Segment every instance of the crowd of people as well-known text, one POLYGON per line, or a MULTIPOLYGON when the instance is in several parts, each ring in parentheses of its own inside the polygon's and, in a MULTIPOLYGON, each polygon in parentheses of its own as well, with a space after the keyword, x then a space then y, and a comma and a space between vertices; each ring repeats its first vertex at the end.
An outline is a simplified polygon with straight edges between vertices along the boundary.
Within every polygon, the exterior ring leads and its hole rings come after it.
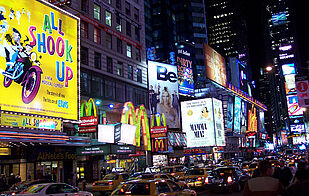
POLYGON ((276 167, 273 167, 270 161, 264 160, 259 162, 258 168, 254 172, 251 179, 246 183, 243 193, 243 196, 274 196, 278 195, 285 196, 309 196, 309 171, 308 162, 302 160, 298 162, 296 170, 287 166, 285 162, 281 160, 276 167))

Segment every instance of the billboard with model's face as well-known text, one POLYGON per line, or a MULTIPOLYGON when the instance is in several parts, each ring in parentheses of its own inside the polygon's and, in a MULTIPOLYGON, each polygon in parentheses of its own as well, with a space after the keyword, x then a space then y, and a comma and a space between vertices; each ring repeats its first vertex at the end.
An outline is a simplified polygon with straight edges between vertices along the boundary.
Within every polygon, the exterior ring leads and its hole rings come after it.
POLYGON ((215 82, 225 87, 227 87, 227 80, 226 73, 225 60, 221 55, 205 43, 204 44, 204 54, 206 70, 206 77, 215 82))
POLYGON ((74 120, 78 120, 78 49, 78 19, 36 0, 10 0, 10 1, 0 1, 0 73, 0 105, 2 110, 58 117, 74 120))
POLYGON ((231 132, 229 133, 233 132, 233 124, 234 110, 233 105, 234 105, 233 103, 234 101, 232 96, 228 96, 227 109, 227 132, 231 132))
POLYGON ((178 88, 177 66, 150 61, 148 61, 149 93, 149 102, 150 110, 151 114, 155 114, 159 113, 165 115, 166 125, 170 128, 180 128, 180 112, 178 88))
POLYGON ((241 100, 240 98, 235 96, 235 101, 234 108, 235 106, 234 113, 234 133, 239 134, 240 134, 241 113, 241 100))
POLYGON ((225 146, 225 136, 224 127, 223 112, 222 101, 217 99, 213 98, 213 103, 214 121, 215 134, 216 140, 216 145, 219 146, 225 146))

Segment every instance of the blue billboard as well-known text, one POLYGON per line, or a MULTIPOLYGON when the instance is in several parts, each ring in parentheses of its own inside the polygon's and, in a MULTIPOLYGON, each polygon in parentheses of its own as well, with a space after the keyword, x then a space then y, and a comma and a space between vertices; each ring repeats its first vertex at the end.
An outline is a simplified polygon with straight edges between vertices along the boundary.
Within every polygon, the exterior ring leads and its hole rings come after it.
POLYGON ((235 96, 235 101, 234 108, 235 106, 234 113, 234 133, 239 134, 240 134, 240 130, 241 116, 241 100, 240 98, 235 96))
POLYGON ((233 105, 234 101, 232 96, 228 96, 227 109, 227 132, 231 133, 232 131, 233 133, 233 120, 234 114, 233 105))

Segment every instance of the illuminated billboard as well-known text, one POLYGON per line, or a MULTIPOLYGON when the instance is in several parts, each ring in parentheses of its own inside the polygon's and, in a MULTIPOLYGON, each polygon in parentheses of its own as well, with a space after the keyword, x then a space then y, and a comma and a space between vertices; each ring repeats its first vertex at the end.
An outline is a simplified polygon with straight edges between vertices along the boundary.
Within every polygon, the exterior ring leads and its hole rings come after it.
POLYGON ((257 111, 256 107, 252 104, 247 104, 252 106, 250 107, 249 105, 248 112, 248 128, 247 132, 257 132, 257 111))
POLYGON ((285 12, 281 13, 280 13, 272 15, 271 21, 272 20, 274 26, 276 26, 286 24, 287 20, 287 16, 285 12))
POLYGON ((289 63, 291 64, 283 64, 282 67, 283 75, 297 74, 296 73, 295 68, 295 64, 293 63, 289 63))
POLYGON ((243 101, 242 100, 241 107, 241 129, 240 127, 241 131, 241 134, 245 135, 247 130, 247 102, 243 101))
POLYGON ((234 101, 232 96, 228 96, 227 109, 227 132, 233 132, 233 120, 234 114, 233 103, 234 101))
POLYGON ((299 106, 304 107, 308 107, 309 105, 309 84, 308 77, 303 77, 305 78, 298 77, 296 82, 296 86, 297 94, 298 98, 299 106))
POLYGON ((305 132, 305 125, 303 124, 291 124, 290 127, 290 133, 293 134, 300 134, 305 132))
POLYGON ((178 74, 179 92, 180 95, 190 96, 194 96, 194 88, 193 69, 193 60, 192 53, 193 49, 190 45, 181 43, 177 47, 176 58, 178 70, 178 74))
POLYGON ((265 122, 264 111, 259 111, 259 123, 258 128, 259 126, 259 132, 261 132, 265 133, 266 132, 265 127, 265 122))
POLYGON ((235 101, 234 108, 235 106, 234 113, 234 133, 239 134, 240 134, 240 129, 241 113, 241 100, 240 98, 235 96, 235 101))
POLYGON ((284 76, 286 83, 288 89, 295 89, 296 88, 295 75, 293 74, 289 75, 286 75, 284 76))
POLYGON ((58 117, 66 119, 78 120, 78 72, 79 68, 78 57, 78 27, 79 20, 75 17, 61 11, 57 8, 53 8, 42 2, 31 0, 11 0, 9 1, 1 1, 0 5, 1 9, 0 20, 1 29, 0 36, 0 82, 0 105, 2 110, 58 117))
POLYGON ((205 43, 203 43, 204 45, 204 54, 206 70, 206 77, 211 80, 225 87, 227 87, 227 80, 226 73, 225 60, 221 55, 205 43))
POLYGON ((155 114, 159 113, 165 115, 166 125, 170 128, 180 128, 180 113, 178 89, 177 66, 150 61, 148 61, 149 95, 150 106, 150 110, 151 114, 155 114))
POLYGON ((298 99, 297 95, 289 95, 291 96, 287 96, 287 100, 288 112, 289 116, 296 116, 303 115, 303 110, 298 104, 298 99))
POLYGON ((204 99, 181 102, 182 114, 182 125, 183 129, 186 134, 187 138, 187 147, 215 146, 216 145, 225 145, 223 117, 222 108, 222 104, 220 100, 209 98, 204 99))
POLYGON ((112 143, 121 143, 133 145, 134 143, 136 130, 136 126, 134 125, 125 124, 121 123, 117 123, 119 124, 103 125, 99 124, 98 127, 98 140, 99 142, 112 143))

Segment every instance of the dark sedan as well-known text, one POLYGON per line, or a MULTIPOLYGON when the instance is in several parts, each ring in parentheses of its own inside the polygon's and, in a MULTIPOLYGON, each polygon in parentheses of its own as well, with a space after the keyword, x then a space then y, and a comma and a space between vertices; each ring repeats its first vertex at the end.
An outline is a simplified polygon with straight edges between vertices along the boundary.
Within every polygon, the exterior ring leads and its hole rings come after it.
POLYGON ((236 192, 241 191, 241 190, 249 179, 250 177, 246 174, 245 174, 237 167, 231 167, 228 166, 224 167, 219 167, 213 170, 213 172, 208 176, 208 180, 206 184, 207 189, 211 191, 231 191, 229 192, 236 191, 236 192))

